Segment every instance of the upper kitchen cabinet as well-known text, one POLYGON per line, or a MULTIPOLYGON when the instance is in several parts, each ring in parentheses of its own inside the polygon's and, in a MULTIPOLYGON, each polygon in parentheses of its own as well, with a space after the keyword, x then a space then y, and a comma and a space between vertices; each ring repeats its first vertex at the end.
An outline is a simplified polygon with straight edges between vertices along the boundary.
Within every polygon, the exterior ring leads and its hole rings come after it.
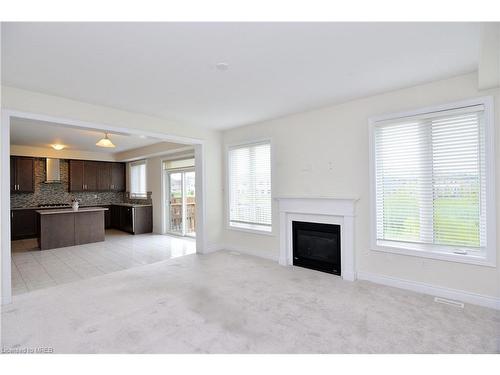
POLYGON ((21 157, 15 156, 10 159, 11 176, 10 180, 11 192, 18 193, 30 193, 34 192, 34 159, 27 157, 21 157))
POLYGON ((92 161, 69 160, 69 190, 72 192, 78 192, 87 191, 91 192, 98 191, 125 191, 125 164, 123 163, 102 162, 92 161))
POLYGON ((98 174, 100 163, 93 161, 84 161, 84 191, 90 191, 94 192, 98 190, 98 174))
POLYGON ((78 160, 69 160, 69 191, 74 192, 79 192, 84 191, 84 161, 78 160))
POLYGON ((116 191, 125 191, 125 164, 123 163, 112 163, 111 170, 111 190, 116 191))
POLYGON ((111 175, 111 163, 105 162, 100 162, 99 164, 98 162, 97 175, 97 190, 100 191, 108 191, 112 190, 111 175))

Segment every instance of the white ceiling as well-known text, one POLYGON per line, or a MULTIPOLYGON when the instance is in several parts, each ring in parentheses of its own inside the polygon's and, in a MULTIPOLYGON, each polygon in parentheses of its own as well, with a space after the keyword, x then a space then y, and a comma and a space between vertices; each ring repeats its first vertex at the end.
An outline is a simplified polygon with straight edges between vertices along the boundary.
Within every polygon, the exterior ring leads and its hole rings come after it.
POLYGON ((65 150, 116 153, 149 145, 160 143, 161 140, 154 138, 142 138, 136 135, 118 134, 108 133, 109 137, 116 147, 114 148, 104 148, 96 146, 95 143, 104 136, 104 132, 100 130, 86 129, 66 126, 62 124, 38 121, 20 118, 13 118, 11 121, 11 144, 14 145, 48 148, 53 144, 62 144, 66 146, 65 150))
POLYGON ((276 117, 325 105, 473 71, 477 69, 480 32, 478 23, 2 23, 2 80, 4 84, 112 107, 159 116, 189 124, 212 128, 228 128, 276 117), (224 73, 215 69, 216 62, 227 62, 230 68, 224 73))

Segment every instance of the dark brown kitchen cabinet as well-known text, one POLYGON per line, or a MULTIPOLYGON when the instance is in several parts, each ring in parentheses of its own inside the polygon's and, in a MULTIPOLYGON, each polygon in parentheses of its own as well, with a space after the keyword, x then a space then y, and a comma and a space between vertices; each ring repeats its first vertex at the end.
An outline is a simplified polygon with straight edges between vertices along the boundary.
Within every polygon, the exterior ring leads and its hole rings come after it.
POLYGON ((72 192, 79 192, 86 191, 90 192, 105 191, 125 191, 125 163, 104 162, 92 161, 70 160, 69 163, 69 190, 72 192))
POLYGON ((114 191, 125 191, 125 164, 123 163, 112 163, 111 168, 111 190, 114 191))
POLYGON ((111 219, 111 227, 117 229, 119 229, 120 225, 120 206, 114 205, 112 205, 110 209, 111 219))
POLYGON ((98 174, 99 162, 91 161, 84 161, 84 190, 94 192, 98 190, 98 174))
POLYGON ((10 165, 11 179, 10 177, 11 192, 18 193, 25 193, 34 192, 34 159, 27 157, 19 157, 15 156, 10 158, 10 165))
POLYGON ((103 206, 99 206, 101 207, 109 209, 105 211, 104 212, 104 219, 105 229, 113 228, 112 227, 112 215, 111 211, 112 207, 113 206, 107 205, 103 206))
POLYGON ((79 192, 84 191, 84 161, 78 160, 69 160, 69 191, 74 192, 79 192))
POLYGON ((151 233, 153 229, 152 206, 142 206, 138 207, 134 207, 133 226, 133 230, 134 234, 151 233))
POLYGON ((97 190, 100 191, 108 191, 112 190, 111 177, 111 163, 105 162, 99 162, 97 168, 97 190))
POLYGON ((10 188, 11 192, 14 192, 16 190, 17 184, 16 186, 15 173, 16 160, 14 157, 10 157, 10 188))
POLYGON ((38 215, 35 209, 20 209, 16 210, 11 210, 11 239, 15 240, 31 238, 36 238, 38 230, 38 215))
POLYGON ((111 205, 111 224, 113 228, 118 229, 133 234, 152 233, 152 206, 115 205, 111 205))

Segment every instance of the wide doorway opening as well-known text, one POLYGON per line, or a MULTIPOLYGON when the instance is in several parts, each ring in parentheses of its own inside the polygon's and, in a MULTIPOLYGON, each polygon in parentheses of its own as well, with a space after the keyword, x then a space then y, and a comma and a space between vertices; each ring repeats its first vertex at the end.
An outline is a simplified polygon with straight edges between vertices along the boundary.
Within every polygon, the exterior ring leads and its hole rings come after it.
POLYGON ((11 302, 12 296, 106 274, 194 253, 201 253, 204 243, 204 226, 202 208, 203 193, 195 197, 195 189, 202 193, 203 169, 203 146, 195 140, 176 137, 173 143, 166 134, 105 126, 32 114, 2 111, 2 189, 2 206, 7 208, 2 214, 2 305, 11 302), (192 162, 183 174, 182 215, 182 237, 167 235, 163 229, 162 209, 163 193, 163 160, 173 154, 177 155, 190 152, 192 162), (135 180, 131 169, 138 163, 143 166, 135 180), (114 147, 100 146, 102 139, 112 142, 114 147), (196 218, 199 235, 194 239, 196 218), (199 178, 194 180, 195 170, 199 178))

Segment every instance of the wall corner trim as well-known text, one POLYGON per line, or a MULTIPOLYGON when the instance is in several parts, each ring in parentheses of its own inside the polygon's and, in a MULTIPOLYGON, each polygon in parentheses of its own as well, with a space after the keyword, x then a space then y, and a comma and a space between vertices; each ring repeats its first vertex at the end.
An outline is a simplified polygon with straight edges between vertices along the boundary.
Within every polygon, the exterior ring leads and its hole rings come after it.
POLYGON ((7 297, 8 296, 2 296, 1 303, 2 306, 4 306, 12 303, 12 298, 11 296, 7 297))
POLYGON ((473 293, 455 289, 447 288, 425 283, 408 280, 372 273, 370 272, 358 271, 357 276, 358 280, 370 281, 374 283, 398 288, 438 297, 461 301, 462 302, 500 310, 500 298, 473 293))

